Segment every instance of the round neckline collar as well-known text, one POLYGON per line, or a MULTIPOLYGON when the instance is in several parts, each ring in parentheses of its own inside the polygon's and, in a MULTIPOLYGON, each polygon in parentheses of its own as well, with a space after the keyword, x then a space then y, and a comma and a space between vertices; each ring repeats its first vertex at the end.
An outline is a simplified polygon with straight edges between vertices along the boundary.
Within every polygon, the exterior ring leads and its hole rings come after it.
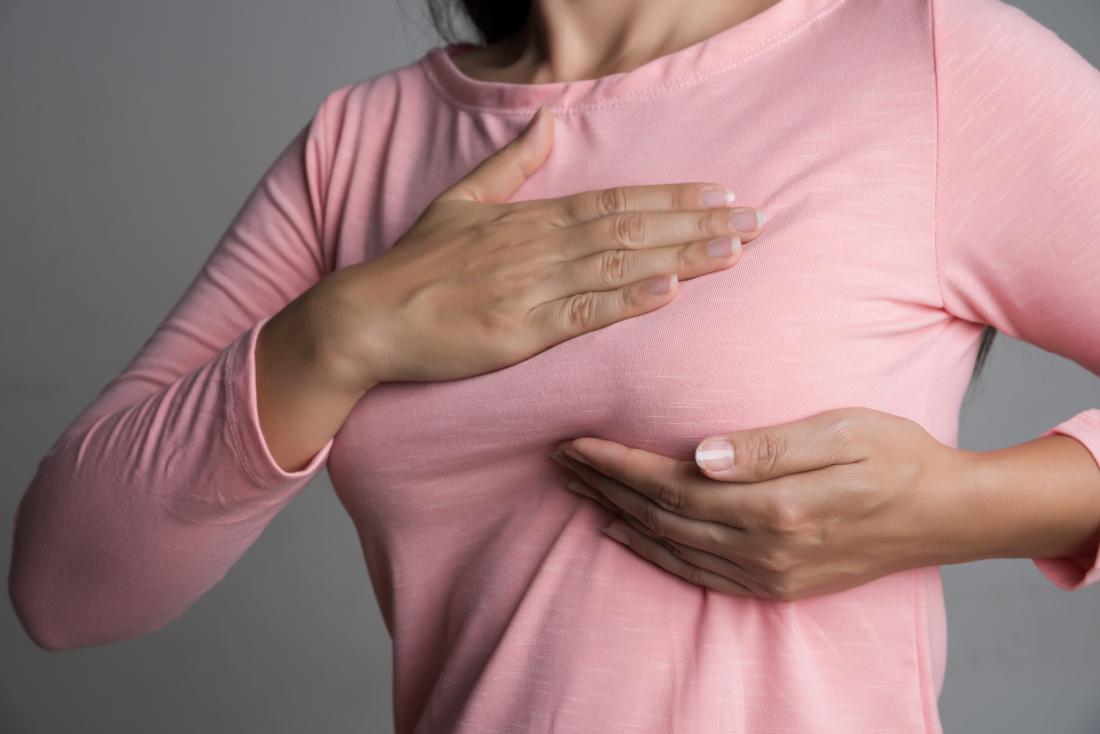
POLYGON ((475 46, 468 43, 453 43, 432 48, 418 62, 437 90, 459 106, 506 115, 530 116, 540 104, 546 104, 557 115, 623 104, 694 84, 746 61, 786 41, 821 15, 845 0, 780 0, 755 15, 691 45, 653 59, 631 70, 590 79, 531 84, 483 80, 470 77, 455 65, 453 57, 475 46))

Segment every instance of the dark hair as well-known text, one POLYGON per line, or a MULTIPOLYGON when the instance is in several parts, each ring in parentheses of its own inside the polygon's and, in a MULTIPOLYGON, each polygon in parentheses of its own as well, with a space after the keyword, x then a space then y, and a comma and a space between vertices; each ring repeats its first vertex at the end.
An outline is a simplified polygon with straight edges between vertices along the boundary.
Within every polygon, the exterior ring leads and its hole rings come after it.
POLYGON ((445 41, 453 43, 465 40, 456 34, 454 23, 456 11, 473 26, 479 45, 491 44, 519 30, 526 21, 531 5, 531 0, 427 0, 430 18, 438 33, 445 41))
MULTIPOLYGON (((455 31, 454 21, 456 10, 472 25, 479 45, 491 44, 519 30, 525 22, 531 6, 531 0, 427 0, 429 15, 436 30, 446 42, 455 43, 463 40, 455 31)), ((983 330, 974 368, 971 377, 972 384, 984 366, 997 330, 988 324, 983 330)))

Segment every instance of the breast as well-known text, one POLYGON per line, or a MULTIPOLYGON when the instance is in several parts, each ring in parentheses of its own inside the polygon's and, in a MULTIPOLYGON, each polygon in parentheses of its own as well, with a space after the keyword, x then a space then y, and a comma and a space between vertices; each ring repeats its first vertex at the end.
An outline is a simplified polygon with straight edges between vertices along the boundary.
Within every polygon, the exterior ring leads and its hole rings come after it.
MULTIPOLYGON (((522 199, 547 198, 611 185, 668 181, 735 181, 739 198, 768 211, 766 228, 731 268, 682 282, 674 299, 661 308, 573 338, 507 368, 450 382, 382 384, 369 392, 349 415, 333 447, 330 470, 346 503, 378 523, 446 520, 444 513, 454 510, 454 486, 467 494, 485 491, 485 507, 504 506, 510 493, 525 492, 524 478, 541 469, 541 459, 559 440, 590 435, 689 460, 698 441, 708 435, 796 420, 832 407, 866 405, 921 419, 926 410, 941 323, 931 229, 932 157, 912 140, 925 140, 930 117, 913 113, 914 100, 900 96, 896 115, 862 109, 856 94, 850 106, 833 100, 819 106, 839 127, 868 114, 875 117, 856 127, 861 137, 807 135, 809 119, 775 114, 776 125, 761 125, 757 108, 716 110, 715 140, 737 140, 744 158, 713 154, 728 149, 705 140, 685 140, 676 155, 668 156, 666 137, 640 135, 624 164, 615 125, 589 126, 584 119, 562 118, 552 157, 522 189, 522 199)), ((422 201, 416 198, 402 214, 350 223, 342 236, 348 243, 395 241, 422 201)), ((428 183, 419 196, 429 196, 466 164, 462 160, 422 160, 428 183)), ((341 250, 348 265, 362 255, 346 244, 341 250)), ((385 180, 365 165, 361 180, 385 180)), ((434 155, 446 156, 451 149, 441 145, 434 155)), ((800 86, 791 93, 820 93, 800 86)))
POLYGON ((870 230, 838 228, 809 197, 769 212, 767 231, 746 247, 739 262, 731 268, 681 282, 676 298, 661 308, 567 340, 514 365, 488 373, 448 382, 383 384, 370 391, 350 414, 333 449, 333 462, 345 464, 357 487, 345 501, 363 503, 360 509, 380 519, 413 518, 421 522, 456 506, 447 493, 460 484, 472 493, 470 476, 484 477, 473 484, 484 488, 487 507, 505 502, 509 492, 522 491, 523 480, 559 440, 594 435, 680 459, 690 459, 699 440, 708 435, 794 420, 831 407, 869 405, 921 417, 927 388, 920 364, 932 356, 919 335, 932 339, 933 312, 924 301, 921 258, 897 255, 918 252, 919 234, 908 232, 872 243, 861 239, 870 230))

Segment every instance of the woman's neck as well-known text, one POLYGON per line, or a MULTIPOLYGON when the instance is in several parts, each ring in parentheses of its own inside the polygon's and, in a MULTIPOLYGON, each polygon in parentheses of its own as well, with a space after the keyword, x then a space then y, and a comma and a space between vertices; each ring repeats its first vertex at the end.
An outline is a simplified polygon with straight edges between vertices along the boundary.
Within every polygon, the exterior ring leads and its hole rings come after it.
POLYGON ((479 80, 528 84, 547 83, 590 79, 631 70, 649 61, 689 46, 747 19, 775 4, 780 0, 676 0, 532 0, 532 8, 525 25, 517 32, 486 47, 469 51, 453 58, 455 65, 466 75, 479 80))

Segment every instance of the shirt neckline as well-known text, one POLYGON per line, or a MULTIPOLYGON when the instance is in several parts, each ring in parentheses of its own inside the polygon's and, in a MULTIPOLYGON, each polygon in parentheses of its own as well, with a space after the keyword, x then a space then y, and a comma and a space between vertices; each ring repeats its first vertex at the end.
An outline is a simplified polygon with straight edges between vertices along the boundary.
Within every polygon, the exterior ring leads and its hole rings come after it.
POLYGON ((843 0, 780 0, 755 15, 689 46, 653 59, 632 70, 591 79, 532 84, 481 80, 468 76, 454 64, 452 57, 475 46, 468 43, 452 43, 432 48, 417 62, 439 92, 459 106, 506 115, 529 116, 541 104, 546 104, 557 115, 623 104, 694 84, 746 61, 786 41, 843 0))

